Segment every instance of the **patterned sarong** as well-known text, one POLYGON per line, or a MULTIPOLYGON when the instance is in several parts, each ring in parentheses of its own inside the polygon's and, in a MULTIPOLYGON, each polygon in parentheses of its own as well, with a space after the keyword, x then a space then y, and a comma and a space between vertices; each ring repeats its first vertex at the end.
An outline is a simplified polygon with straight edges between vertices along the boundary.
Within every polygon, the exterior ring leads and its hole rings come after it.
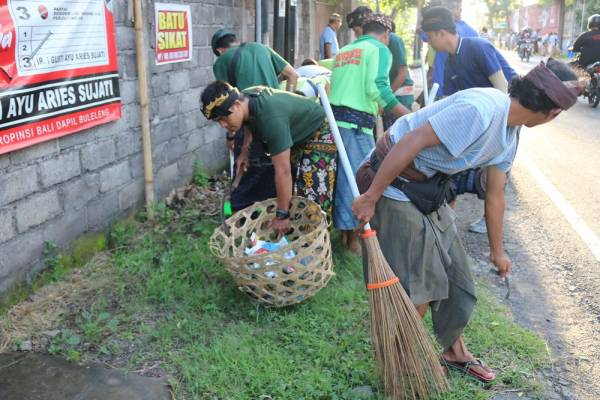
POLYGON ((296 178, 294 186, 294 191, 297 196, 305 197, 318 203, 330 218, 333 210, 336 174, 337 168, 337 150, 329 126, 327 119, 325 119, 321 127, 307 143, 293 151, 293 164, 297 165, 296 172, 296 178))

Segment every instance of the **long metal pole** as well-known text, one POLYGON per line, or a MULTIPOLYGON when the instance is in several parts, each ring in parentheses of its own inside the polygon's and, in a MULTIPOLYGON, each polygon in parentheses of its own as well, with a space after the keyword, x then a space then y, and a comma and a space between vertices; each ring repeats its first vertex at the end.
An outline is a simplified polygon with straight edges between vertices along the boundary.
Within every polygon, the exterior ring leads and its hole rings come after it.
POLYGON ((255 41, 258 43, 262 43, 262 0, 256 0, 255 3, 255 41))
POLYGON ((585 7, 585 0, 583 0, 582 5, 581 22, 581 31, 579 32, 583 32, 584 30, 584 25, 585 7))
MULTIPOLYGON (((360 196, 359 190, 349 161, 348 156, 343 143, 333 112, 323 85, 319 84, 317 87, 322 105, 326 114, 327 119, 336 144, 339 158, 348 181, 349 182, 351 191, 354 198, 356 198, 360 196)), ((370 224, 366 223, 363 229, 366 231, 370 230, 370 224)))
POLYGON ((145 194, 147 217, 150 222, 154 219, 153 205, 154 201, 153 176, 152 149, 151 143, 149 110, 148 91, 148 84, 145 60, 146 52, 144 43, 143 24, 142 0, 134 0, 134 6, 135 30, 136 52, 138 75, 139 97, 141 121, 142 133, 144 169, 145 194))

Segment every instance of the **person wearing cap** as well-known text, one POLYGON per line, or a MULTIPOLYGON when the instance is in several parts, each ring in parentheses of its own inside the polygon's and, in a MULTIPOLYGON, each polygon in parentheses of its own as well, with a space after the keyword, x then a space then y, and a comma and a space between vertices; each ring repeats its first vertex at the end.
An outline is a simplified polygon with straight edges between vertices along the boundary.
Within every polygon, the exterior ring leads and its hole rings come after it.
MULTIPOLYGON (((476 30, 466 23, 462 18, 462 0, 454 0, 445 4, 451 9, 454 20, 455 31, 463 38, 470 37, 477 37, 479 36, 476 30)), ((439 86, 437 94, 438 99, 448 94, 445 91, 444 85, 445 67, 448 53, 444 51, 437 51, 436 49, 434 58, 432 76, 432 83, 438 83, 439 86)), ((421 39, 426 42, 429 41, 427 33, 422 31, 421 39)))
POLYGON ((287 90, 291 91, 295 90, 295 85, 298 75, 292 66, 276 52, 269 47, 259 43, 252 42, 240 43, 233 32, 226 29, 218 29, 210 40, 213 53, 218 57, 213 66, 215 79, 225 81, 241 90, 251 86, 262 85, 275 88, 279 85, 278 76, 282 75, 288 82, 287 90), (232 63, 236 64, 232 69, 232 63))
POLYGON ((508 84, 516 74, 498 50, 487 40, 477 37, 462 37, 457 33, 453 16, 451 11, 444 7, 431 7, 423 13, 421 28, 428 36, 430 45, 438 52, 445 52, 449 55, 446 60, 444 68, 444 95, 448 96, 460 90, 476 87, 494 87, 506 93, 508 89, 508 84))
MULTIPOLYGON (((216 79, 227 82, 241 90, 258 85, 262 85, 274 88, 279 88, 278 74, 286 78, 286 89, 294 91, 298 77, 293 67, 271 48, 262 44, 253 42, 239 43, 234 33, 226 29, 219 29, 213 35, 211 42, 212 49, 217 58, 213 66, 213 71, 216 79)), ((260 142, 253 142, 248 159, 243 159, 239 157, 243 143, 243 131, 227 135, 227 144, 229 149, 233 149, 238 171, 246 171, 238 186, 231 194, 231 202, 233 210, 240 210, 255 202, 274 197, 275 191, 271 183, 274 176, 274 170, 269 157, 265 153, 264 148, 260 142)))
MULTIPOLYGON (((464 38, 457 34, 454 21, 454 17, 449 9, 442 7, 432 7, 423 13, 422 30, 428 34, 430 44, 437 52, 442 51, 448 54, 444 69, 444 95, 450 95, 460 90, 476 87, 493 87, 506 93, 508 89, 509 83, 516 74, 499 51, 487 40, 477 37, 470 37, 464 38)), ((486 226, 484 216, 470 225, 469 230, 476 233, 486 233, 486 226)))
MULTIPOLYGON (((396 34, 394 25, 392 22, 392 33, 390 31, 388 47, 392 55, 392 64, 389 75, 390 85, 398 101, 410 111, 414 102, 413 90, 413 83, 407 65, 407 54, 404 42, 401 37, 396 34)), ((363 35, 362 25, 365 18, 372 13, 370 8, 364 6, 360 6, 346 16, 348 25, 352 30, 357 38, 363 35)), ((386 112, 383 117, 384 129, 388 129, 396 119, 393 114, 386 112)))
POLYGON ((337 151, 333 142, 323 108, 317 102, 296 94, 263 86, 250 87, 240 92, 226 82, 216 81, 207 86, 201 96, 202 112, 207 119, 216 121, 229 132, 236 132, 245 127, 244 152, 241 157, 247 156, 247 147, 249 143, 256 141, 263 143, 272 160, 275 172, 274 181, 265 183, 275 187, 277 199, 276 218, 270 223, 273 230, 280 234, 285 234, 290 228, 289 208, 294 184, 300 196, 315 200, 326 212, 331 209, 334 186, 337 151), (318 153, 316 163, 305 161, 307 148, 314 155, 318 153), (291 159, 299 161, 296 169, 292 170, 291 159), (293 174, 298 171, 296 181, 293 183, 293 174))
POLYGON ((473 167, 487 168, 487 186, 485 205, 491 261, 503 279, 511 273, 511 262, 503 248, 504 185, 517 151, 518 136, 522 126, 532 127, 550 122, 563 111, 574 105, 581 90, 575 73, 564 63, 550 59, 547 64, 541 63, 524 76, 515 78, 507 95, 493 88, 473 88, 460 91, 416 112, 400 118, 362 164, 356 176, 362 195, 353 202, 353 211, 359 220, 370 223, 377 233, 384 256, 422 316, 431 308, 434 333, 443 349, 443 358, 449 367, 458 369, 484 382, 492 381, 496 375, 468 351, 462 336, 476 302, 474 283, 470 268, 470 260, 462 244, 455 221, 456 215, 446 202, 449 197, 447 177, 473 167))
MULTIPOLYGON (((391 53, 387 47, 392 26, 392 21, 388 16, 372 14, 364 19, 362 28, 363 34, 350 44, 342 48, 336 58, 330 81, 331 88, 330 100, 335 118, 354 173, 359 164, 374 145, 373 130, 376 118, 382 108, 397 115, 403 115, 409 112, 394 95, 390 86, 389 73, 392 62, 391 53)), ((333 221, 335 226, 342 231, 342 240, 345 246, 360 254, 360 245, 354 231, 359 223, 352 215, 351 209, 352 195, 346 176, 342 174, 336 182, 335 208, 333 221)))
POLYGON ((337 32, 340 28, 342 24, 342 20, 340 14, 336 13, 332 13, 329 18, 328 24, 321 33, 319 42, 320 58, 323 59, 329 59, 335 57, 339 50, 339 46, 337 38, 337 32))

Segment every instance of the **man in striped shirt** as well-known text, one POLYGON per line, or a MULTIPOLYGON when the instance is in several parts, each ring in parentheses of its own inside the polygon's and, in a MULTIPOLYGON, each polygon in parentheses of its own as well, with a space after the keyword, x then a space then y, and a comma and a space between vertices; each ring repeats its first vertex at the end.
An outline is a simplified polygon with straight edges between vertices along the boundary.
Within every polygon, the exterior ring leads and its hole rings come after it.
POLYGON ((357 177, 363 193, 353 204, 353 210, 359 221, 370 221, 378 236, 384 255, 422 316, 431 305, 433 329, 444 350, 443 357, 447 366, 459 369, 484 382, 492 381, 496 375, 469 352, 462 337, 476 301, 474 284, 469 265, 469 259, 460 241, 453 211, 443 200, 448 197, 444 177, 475 167, 487 167, 487 186, 485 206, 491 260, 502 278, 511 273, 511 262, 503 250, 504 184, 516 152, 518 133, 522 125, 531 127, 548 122, 575 103, 580 92, 575 74, 566 64, 550 59, 547 65, 540 64, 523 77, 514 79, 508 95, 491 88, 473 88, 464 90, 398 120, 359 169, 357 177), (433 204, 429 212, 422 211, 433 204))

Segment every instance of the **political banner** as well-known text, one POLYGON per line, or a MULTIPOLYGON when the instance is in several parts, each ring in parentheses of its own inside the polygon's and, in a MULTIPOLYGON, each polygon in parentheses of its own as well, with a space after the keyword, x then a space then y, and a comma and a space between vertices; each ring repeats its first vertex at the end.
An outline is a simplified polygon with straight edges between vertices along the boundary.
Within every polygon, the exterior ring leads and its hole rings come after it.
POLYGON ((112 5, 112 0, 0 0, 0 154, 73 133, 121 118, 121 108, 112 5))
POLYGON ((156 29, 155 33, 156 41, 155 45, 157 65, 179 62, 190 61, 192 56, 192 29, 191 10, 190 6, 185 5, 161 3, 155 3, 155 25, 156 29))

